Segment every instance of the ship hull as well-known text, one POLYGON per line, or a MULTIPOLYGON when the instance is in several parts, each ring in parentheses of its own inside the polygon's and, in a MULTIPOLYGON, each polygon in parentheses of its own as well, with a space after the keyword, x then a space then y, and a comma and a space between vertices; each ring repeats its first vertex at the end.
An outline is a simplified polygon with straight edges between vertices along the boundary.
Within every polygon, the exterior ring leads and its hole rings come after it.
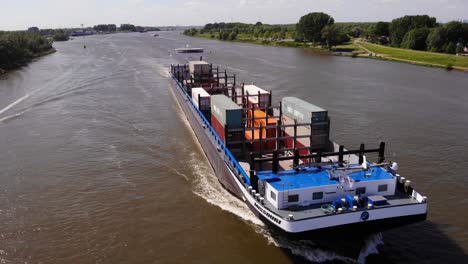
POLYGON ((297 240, 318 240, 322 241, 331 240, 335 241, 340 238, 344 238, 355 237, 353 238, 365 237, 371 234, 381 232, 403 226, 405 226, 424 221, 427 217, 426 213, 422 214, 388 218, 365 222, 360 222, 324 228, 301 232, 293 233, 286 232, 272 223, 267 219, 261 215, 257 215, 270 229, 281 234, 286 236, 290 239, 297 240))
POLYGON ((213 169, 216 176, 225 189, 226 189, 237 197, 242 199, 242 192, 232 175, 229 168, 224 161, 225 157, 224 152, 220 151, 215 138, 211 133, 204 123, 202 119, 192 105, 189 103, 190 97, 180 88, 175 80, 171 79, 171 88, 193 131, 213 169))

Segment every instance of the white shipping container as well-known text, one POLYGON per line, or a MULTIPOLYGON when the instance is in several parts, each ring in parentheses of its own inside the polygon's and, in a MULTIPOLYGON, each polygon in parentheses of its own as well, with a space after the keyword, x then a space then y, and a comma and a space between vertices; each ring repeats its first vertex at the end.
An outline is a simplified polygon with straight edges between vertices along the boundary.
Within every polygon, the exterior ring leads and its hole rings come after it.
POLYGON ((250 95, 249 98, 249 102, 253 104, 258 104, 257 106, 262 108, 270 105, 270 92, 267 91, 254 85, 244 85, 244 94, 246 95, 250 95), (260 91, 260 98, 258 95, 260 91))
POLYGON ((204 88, 200 87, 195 87, 197 88, 192 88, 192 98, 197 108, 204 110, 208 109, 210 106, 210 95, 204 88), (199 105, 199 98, 200 96, 200 101, 201 105, 199 105))

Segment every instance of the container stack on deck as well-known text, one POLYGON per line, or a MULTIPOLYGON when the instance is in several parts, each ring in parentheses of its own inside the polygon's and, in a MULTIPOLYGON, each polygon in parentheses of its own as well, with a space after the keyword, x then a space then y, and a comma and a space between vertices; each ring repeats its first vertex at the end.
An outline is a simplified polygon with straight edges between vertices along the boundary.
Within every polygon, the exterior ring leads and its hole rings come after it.
MULTIPOLYGON (((251 128, 255 128, 255 130, 246 130, 245 135, 246 140, 255 140, 269 138, 276 138, 276 129, 275 127, 278 119, 274 118, 268 117, 264 111, 258 110, 248 110, 247 113, 247 127, 251 128)), ((259 142, 253 142, 252 147, 254 151, 260 151, 260 144, 262 150, 274 150, 276 147, 276 140, 268 140, 261 143, 259 142)))
MULTIPOLYGON (((282 100, 282 123, 285 125, 295 124, 295 119, 298 125, 296 135, 299 136, 304 136, 309 135, 309 137, 297 138, 296 147, 303 148, 298 152, 302 155, 306 155, 310 153, 310 149, 315 150, 322 150, 326 148, 329 142, 329 131, 330 123, 327 111, 319 107, 294 97, 284 97, 282 100), (299 124, 305 123, 311 124, 303 126, 299 124)), ((294 127, 286 127, 283 132, 288 136, 294 136, 294 127)), ((290 148, 294 147, 294 139, 289 139, 285 141, 286 146, 290 148)))
POLYGON ((266 91, 265 90, 254 85, 244 85, 243 88, 244 98, 244 105, 248 108, 260 108, 265 109, 263 108, 267 107, 271 106, 271 93, 266 91))
POLYGON ((190 61, 189 64, 189 71, 191 78, 192 82, 199 84, 203 84, 200 86, 209 86, 209 83, 212 76, 212 65, 207 62, 203 61, 190 61))
POLYGON ((243 123, 243 112, 242 108, 232 101, 232 99, 224 95, 211 95, 211 124, 213 128, 221 139, 225 144, 229 144, 229 141, 241 141, 243 136, 242 131, 234 132, 227 132, 228 129, 242 129, 243 123))

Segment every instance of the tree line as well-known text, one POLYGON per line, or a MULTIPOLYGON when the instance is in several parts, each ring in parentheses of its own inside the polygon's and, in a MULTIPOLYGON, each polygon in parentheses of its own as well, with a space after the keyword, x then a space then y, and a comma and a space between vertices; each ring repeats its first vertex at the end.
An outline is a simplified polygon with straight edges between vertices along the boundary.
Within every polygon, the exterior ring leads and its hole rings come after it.
POLYGON ((35 32, 0 32, 0 71, 16 68, 28 62, 33 58, 42 54, 53 50, 52 41, 35 32))
POLYGON ((455 53, 463 52, 464 47, 468 46, 468 23, 454 21, 447 23, 438 23, 435 17, 426 15, 404 16, 388 22, 381 21, 373 23, 336 23, 330 15, 320 12, 316 12, 302 16, 296 25, 270 25, 259 22, 255 24, 237 23, 210 23, 199 29, 192 28, 184 31, 185 35, 207 34, 212 38, 223 40, 234 40, 240 36, 257 39, 280 40, 286 40, 310 43, 314 45, 321 45, 330 49, 334 46, 348 42, 352 38, 364 38, 371 42, 395 47, 418 50, 423 50, 436 52, 455 53))

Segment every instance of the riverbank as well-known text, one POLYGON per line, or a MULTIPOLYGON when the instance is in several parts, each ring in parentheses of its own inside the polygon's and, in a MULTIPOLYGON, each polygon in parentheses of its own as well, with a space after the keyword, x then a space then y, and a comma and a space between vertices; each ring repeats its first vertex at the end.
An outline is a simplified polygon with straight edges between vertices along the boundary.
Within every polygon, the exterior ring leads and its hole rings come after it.
POLYGON ((0 73, 4 73, 7 71, 19 68, 27 64, 36 58, 55 52, 55 50, 52 45, 52 41, 39 34, 30 32, 0 32, 0 73))
MULTIPOLYGON (((235 42, 255 44, 270 46, 281 47, 300 48, 307 49, 311 49, 318 52, 331 53, 328 49, 323 47, 319 45, 315 46, 309 43, 297 42, 293 40, 275 40, 259 38, 253 38, 246 34, 239 34, 236 39, 227 41, 235 42)), ((206 39, 217 40, 216 38, 212 38, 208 32, 203 34, 197 34, 191 37, 205 38, 206 39)))
POLYGON ((436 67, 448 69, 455 69, 464 71, 468 71, 468 57, 454 55, 450 54, 430 52, 396 48, 365 42, 357 38, 353 43, 367 52, 364 54, 360 54, 359 57, 366 57, 370 58, 401 62, 423 66, 436 67))
MULTIPOLYGON (((297 42, 293 40, 279 40, 255 39, 247 35, 239 34, 235 40, 228 40, 234 42, 247 43, 271 46, 310 49, 315 51, 338 56, 348 56, 352 57, 376 59, 399 62, 423 66, 443 68, 450 70, 454 69, 464 71, 468 71, 468 57, 458 56, 449 54, 421 51, 406 49, 396 48, 375 44, 356 39, 348 43, 334 47, 331 51, 325 47, 315 46, 309 43, 297 42)), ((197 34, 192 37, 213 39, 209 33, 197 34)))
POLYGON ((33 54, 31 58, 31 59, 20 64, 18 64, 14 67, 9 68, 5 69, 0 68, 0 75, 5 74, 11 71, 13 71, 25 66, 35 60, 48 55, 52 54, 56 52, 56 49, 54 48, 49 49, 51 50, 41 52, 36 54, 33 54))

